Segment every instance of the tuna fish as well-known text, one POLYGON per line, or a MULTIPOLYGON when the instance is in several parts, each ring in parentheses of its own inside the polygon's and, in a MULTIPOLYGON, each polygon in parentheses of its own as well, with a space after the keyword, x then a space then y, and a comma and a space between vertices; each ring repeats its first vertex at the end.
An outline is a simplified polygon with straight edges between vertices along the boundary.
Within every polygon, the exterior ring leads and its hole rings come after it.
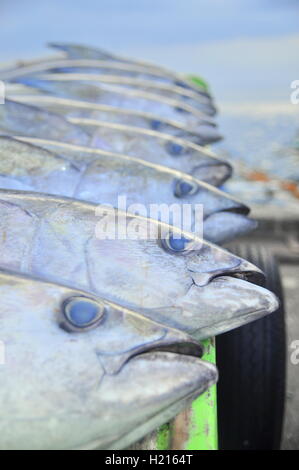
POLYGON ((234 328, 276 310, 278 306, 276 298, 272 293, 248 281, 262 284, 264 277, 261 271, 248 262, 190 233, 186 233, 164 223, 139 216, 135 216, 107 207, 36 193, 1 190, 0 198, 0 266, 30 275, 43 276, 50 280, 68 283, 100 295, 111 301, 128 304, 142 309, 144 315, 153 320, 190 333, 199 340, 234 328))
POLYGON ((135 89, 130 89, 115 85, 104 84, 91 84, 68 80, 62 81, 54 79, 43 79, 33 76, 16 79, 18 82, 56 96, 67 98, 80 99, 95 103, 103 104, 126 109, 150 112, 168 119, 174 120, 196 132, 199 125, 203 123, 213 123, 213 121, 204 113, 181 101, 161 96, 154 93, 145 92, 135 89))
POLYGON ((218 372, 214 366, 201 360, 201 346, 185 334, 147 319, 139 312, 84 291, 44 280, 0 270, 0 340, 5 356, 0 366, 1 391, 0 450, 24 450, 119 449, 126 447, 174 416, 191 401, 216 381, 218 372))
POLYGON ((60 80, 67 79, 86 81, 92 81, 113 84, 117 84, 126 87, 135 87, 145 91, 153 92, 167 97, 184 101, 198 109, 212 115, 215 113, 215 107, 210 97, 200 95, 198 92, 178 86, 174 84, 164 83, 157 79, 156 75, 146 74, 146 70, 133 65, 113 62, 77 60, 64 60, 45 62, 25 67, 19 67, 5 72, 0 70, 0 78, 3 80, 15 80, 22 77, 37 75, 42 79, 44 74, 50 74, 49 77, 56 78, 60 80))
MULTIPOLYGON (((158 116, 153 113, 144 112, 136 110, 125 109, 86 101, 69 99, 47 95, 43 95, 38 89, 17 85, 9 84, 6 88, 6 94, 13 100, 29 104, 34 104, 67 116, 74 118, 83 118, 132 126, 143 129, 147 129, 151 131, 157 131, 187 140, 199 145, 204 145, 216 142, 222 138, 213 122, 207 122, 199 124, 193 131, 176 121, 158 116)), ((206 154, 209 153, 205 148, 200 150, 206 154)))
POLYGON ((138 159, 102 151, 37 139, 28 139, 37 142, 44 148, 39 147, 7 137, 0 137, 0 187, 6 189, 22 189, 72 197, 97 203, 108 204, 118 208, 121 198, 126 198, 125 205, 135 213, 142 204, 141 215, 150 210, 153 204, 157 205, 156 217, 164 222, 186 227, 211 241, 220 243, 229 241, 241 233, 245 233, 256 227, 256 223, 246 217, 248 208, 217 189, 185 174, 160 165, 148 164, 138 159), (229 228, 224 231, 223 226, 229 228))
POLYGON ((4 105, 0 105, 0 134, 12 134, 38 137, 76 144, 89 146, 100 146, 107 149, 108 145, 98 139, 93 140, 91 136, 78 126, 69 122, 60 115, 47 111, 37 107, 15 102, 7 99, 4 105))
POLYGON ((185 171, 209 183, 217 185, 222 184, 231 174, 231 168, 228 163, 214 156, 212 152, 189 143, 181 139, 174 139, 170 136, 147 132, 134 132, 134 128, 121 127, 119 132, 118 126, 104 124, 99 127, 92 121, 83 119, 69 118, 73 125, 69 125, 56 114, 51 111, 7 100, 0 111, 0 133, 8 135, 50 139, 63 142, 68 142, 81 145, 88 145, 102 149, 114 150, 123 154, 127 151, 129 155, 155 163, 161 163, 172 168, 185 171), (107 133, 107 139, 99 136, 107 133), (50 122, 49 130, 45 123, 50 122), (81 123, 75 125, 75 120, 81 123), (140 140, 139 136, 145 138, 140 140))
POLYGON ((150 73, 154 73, 161 78, 162 81, 173 83, 177 86, 187 89, 191 89, 204 96, 209 96, 209 95, 205 88, 196 84, 177 73, 158 65, 138 60, 118 56, 102 49, 96 48, 73 44, 61 43, 51 43, 49 46, 66 53, 69 58, 74 59, 87 59, 108 61, 114 63, 128 64, 144 68, 150 73))

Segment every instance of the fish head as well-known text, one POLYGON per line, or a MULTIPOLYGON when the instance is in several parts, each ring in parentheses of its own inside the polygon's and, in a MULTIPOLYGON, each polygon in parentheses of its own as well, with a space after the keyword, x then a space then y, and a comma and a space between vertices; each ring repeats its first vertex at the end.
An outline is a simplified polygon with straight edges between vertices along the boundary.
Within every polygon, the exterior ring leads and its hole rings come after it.
POLYGON ((94 288, 103 284, 108 279, 110 292, 114 296, 142 306, 147 317, 186 332, 200 340, 224 332, 273 312, 278 308, 278 302, 275 295, 263 287, 265 276, 261 270, 247 261, 215 245, 192 235, 179 233, 174 237, 175 228, 168 232, 164 232, 159 238, 148 240, 95 240, 92 247, 93 256, 88 259, 94 288), (99 264, 96 260, 102 260, 99 264))
MULTIPOLYGON (((190 159, 189 167, 190 165, 190 172, 194 177, 211 184, 218 186, 224 183, 232 174, 232 167, 228 162, 218 157, 208 150, 199 145, 192 144, 189 140, 185 140, 183 135, 182 138, 168 136, 166 141, 165 148, 169 156, 173 158, 174 162, 180 159, 184 162, 184 156, 190 159)), ((166 134, 162 134, 164 139, 166 139, 166 134)))
POLYGON ((247 233, 255 229, 257 225, 255 221, 247 217, 249 213, 249 207, 228 194, 203 181, 182 174, 182 177, 175 180, 174 187, 174 194, 187 210, 186 203, 190 205, 188 210, 192 209, 193 213, 194 226, 191 228, 198 234, 202 234, 206 240, 220 244, 232 240, 238 235, 247 233))
POLYGON ((261 286, 265 275, 252 264, 225 250, 204 240, 193 233, 183 231, 171 225, 141 216, 136 216, 105 206, 35 193, 1 190, 0 194, 1 228, 4 236, 0 238, 1 250, 1 264, 10 269, 21 270, 29 274, 41 274, 50 279, 57 279, 99 294, 116 302, 133 305, 146 310, 146 316, 154 320, 189 333, 200 339, 226 331, 276 310, 278 305, 276 297, 261 286))
POLYGON ((1 395, 0 449, 56 449, 103 448, 128 445, 167 420, 178 412, 187 401, 198 395, 218 379, 215 367, 201 360, 202 349, 200 345, 185 334, 154 322, 144 317, 138 312, 86 292, 36 278, 32 278, 1 270, 0 277, 1 304, 0 308, 1 344, 5 346, 5 362, 0 364, 1 395))
MULTIPOLYGON (((279 301, 273 293, 263 287, 265 283, 265 276, 263 272, 251 263, 217 246, 205 241, 199 245, 187 239, 179 240, 167 244, 167 248, 173 252, 173 256, 184 256, 185 266, 192 280, 189 289, 177 299, 176 307, 173 311, 173 315, 167 314, 168 324, 187 332, 198 339, 202 339, 220 334, 260 318, 277 310, 279 306, 279 301)), ((149 317, 161 322, 165 321, 165 313, 156 311, 149 313, 149 317)))

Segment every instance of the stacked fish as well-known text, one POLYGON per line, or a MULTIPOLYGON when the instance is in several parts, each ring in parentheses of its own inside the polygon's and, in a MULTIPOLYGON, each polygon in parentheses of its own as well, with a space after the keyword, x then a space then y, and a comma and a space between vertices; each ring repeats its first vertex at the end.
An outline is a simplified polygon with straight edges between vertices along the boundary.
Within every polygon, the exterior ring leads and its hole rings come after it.
POLYGON ((207 90, 161 67, 117 57, 101 50, 63 44, 54 46, 60 50, 59 56, 0 70, 0 78, 6 85, 6 101, 0 108, 0 246, 0 326, 0 339, 5 347, 6 361, 0 368, 1 388, 0 449, 119 449, 127 447, 176 415, 217 380, 217 367, 202 360, 203 348, 200 341, 257 319, 277 309, 277 301, 274 295, 262 287, 264 274, 250 263, 228 252, 218 245, 254 228, 255 222, 248 219, 248 207, 216 188, 231 176, 231 166, 204 146, 220 139, 214 120, 215 107, 207 90), (161 211, 151 220, 141 210, 151 204, 191 207, 191 229, 186 231, 161 211), (132 236, 102 236, 101 228, 109 226, 117 220, 118 235, 130 232, 132 236), (128 209, 119 209, 119 196, 125 196, 128 209), (202 207, 203 224, 198 224, 196 206, 202 207), (133 236, 150 227, 151 236, 133 236))

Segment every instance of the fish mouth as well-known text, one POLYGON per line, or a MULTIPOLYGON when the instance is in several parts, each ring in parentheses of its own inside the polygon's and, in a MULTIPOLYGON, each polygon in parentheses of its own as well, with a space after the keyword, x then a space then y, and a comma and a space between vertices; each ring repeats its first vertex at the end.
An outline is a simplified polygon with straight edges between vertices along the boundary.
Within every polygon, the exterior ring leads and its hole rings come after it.
POLYGON ((242 203, 238 203, 238 204, 218 212, 223 212, 230 213, 247 216, 248 215, 250 211, 249 207, 242 203))
MULTIPOLYGON (((146 353, 135 355, 116 376, 106 376, 106 381, 103 381, 102 394, 107 390, 110 401, 115 399, 119 406, 115 413, 116 431, 109 435, 106 428, 101 445, 96 448, 111 449, 122 449, 154 430, 164 423, 169 421, 218 380, 218 374, 215 365, 202 360, 200 358, 177 353, 177 349, 173 352, 152 348, 146 353), (123 397, 128 397, 127 401, 118 399, 120 392, 123 397), (129 379, 135 378, 133 388, 129 379), (128 403, 130 403, 130 412, 128 413, 128 403)), ((88 447, 96 447, 95 443, 88 447)), ((181 352, 185 351, 184 346, 181 352)))
POLYGON ((140 356, 162 354, 169 355, 169 354, 177 356, 188 356, 197 358, 201 358, 204 353, 204 349, 201 343, 194 340, 190 339, 190 340, 179 342, 169 342, 169 344, 157 345, 153 345, 145 350, 134 355, 133 357, 140 356))
MULTIPOLYGON (((239 327, 263 317, 274 312, 279 308, 280 302, 276 295, 263 287, 265 280, 264 276, 256 274, 256 276, 252 273, 244 274, 244 279, 238 272, 233 275, 219 275, 214 278, 215 282, 220 281, 225 291, 225 283, 228 287, 232 279, 236 279, 238 284, 235 285, 235 290, 241 293, 242 300, 245 300, 245 304, 236 312, 237 314, 232 316, 228 319, 219 317, 217 321, 212 322, 207 327, 202 329, 202 334, 201 339, 207 337, 217 334, 223 333, 239 327), (256 287, 250 294, 250 286, 247 294, 242 292, 246 282, 256 287), (250 295, 252 303, 250 307, 246 305, 246 295, 250 295), (254 297, 258 300, 254 304, 254 297)), ((229 311, 229 305, 226 310, 229 311)))
POLYGON ((206 162, 193 168, 192 173, 193 176, 199 179, 215 186, 219 186, 231 177, 233 172, 232 168, 230 164, 225 162, 206 162))
POLYGON ((230 273, 228 273, 218 274, 211 278, 211 282, 217 279, 226 279, 228 280, 232 278, 235 279, 239 279, 258 286, 263 287, 265 286, 266 279, 264 273, 262 272, 257 271, 253 271, 247 270, 249 271, 238 271, 230 273))
MULTIPOLYGON (((215 336, 231 330, 263 317, 276 311, 279 306, 279 302, 276 296, 271 292, 262 286, 265 279, 263 273, 255 273, 237 270, 231 273, 215 273, 211 281, 202 288, 199 288, 201 302, 204 307, 204 315, 198 315, 195 305, 190 311, 191 315, 186 318, 177 317, 175 326, 187 332, 195 338, 200 341, 211 336, 215 336)), ((196 289, 198 288, 194 286, 189 292, 189 296, 186 303, 187 309, 191 299, 196 299, 196 289)))
POLYGON ((171 356, 173 358, 184 361, 184 357, 190 360, 195 357, 197 361, 203 356, 204 352, 203 345, 198 341, 194 339, 186 333, 172 328, 167 328, 167 330, 163 338, 154 343, 147 344, 143 347, 135 352, 132 353, 128 361, 129 362, 138 357, 154 358, 158 355, 167 357, 171 356))

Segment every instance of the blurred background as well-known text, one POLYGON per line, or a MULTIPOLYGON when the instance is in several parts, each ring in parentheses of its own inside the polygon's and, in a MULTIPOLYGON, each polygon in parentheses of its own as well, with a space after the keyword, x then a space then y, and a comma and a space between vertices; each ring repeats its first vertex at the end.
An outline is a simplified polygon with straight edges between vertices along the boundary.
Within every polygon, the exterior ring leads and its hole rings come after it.
POLYGON ((227 190, 253 203, 273 203, 275 208, 287 205, 289 211, 296 211, 299 189, 291 186, 286 190, 285 180, 299 181, 298 148, 298 107, 290 103, 291 82, 299 77, 298 47, 299 43, 299 2, 295 0, 107 0, 48 1, 27 0, 1 0, 0 46, 2 63, 20 57, 28 59, 51 53, 46 47, 46 43, 52 41, 67 41, 95 45, 119 53, 152 61, 183 72, 202 75, 210 84, 220 112, 219 119, 220 129, 227 139, 218 147, 231 158, 236 159, 237 173, 242 179, 242 184, 236 179, 228 184, 227 190))
MULTIPOLYGON (((0 8, 1 15, 0 42, 0 62, 8 62, 19 58, 29 59, 52 53, 46 47, 46 43, 63 41, 81 43, 108 49, 116 53, 152 61, 186 74, 197 74, 207 79, 219 110, 218 123, 224 140, 212 148, 229 159, 235 165, 235 177, 223 188, 252 205, 254 215, 261 220, 260 235, 262 242, 271 245, 280 259, 288 312, 288 344, 299 338, 298 304, 299 218, 299 105, 291 104, 291 82, 299 79, 299 0, 80 0, 74 1, 2 0, 0 8)), ((288 400, 284 442, 284 448, 299 448, 299 380, 298 367, 289 363, 288 400)))

